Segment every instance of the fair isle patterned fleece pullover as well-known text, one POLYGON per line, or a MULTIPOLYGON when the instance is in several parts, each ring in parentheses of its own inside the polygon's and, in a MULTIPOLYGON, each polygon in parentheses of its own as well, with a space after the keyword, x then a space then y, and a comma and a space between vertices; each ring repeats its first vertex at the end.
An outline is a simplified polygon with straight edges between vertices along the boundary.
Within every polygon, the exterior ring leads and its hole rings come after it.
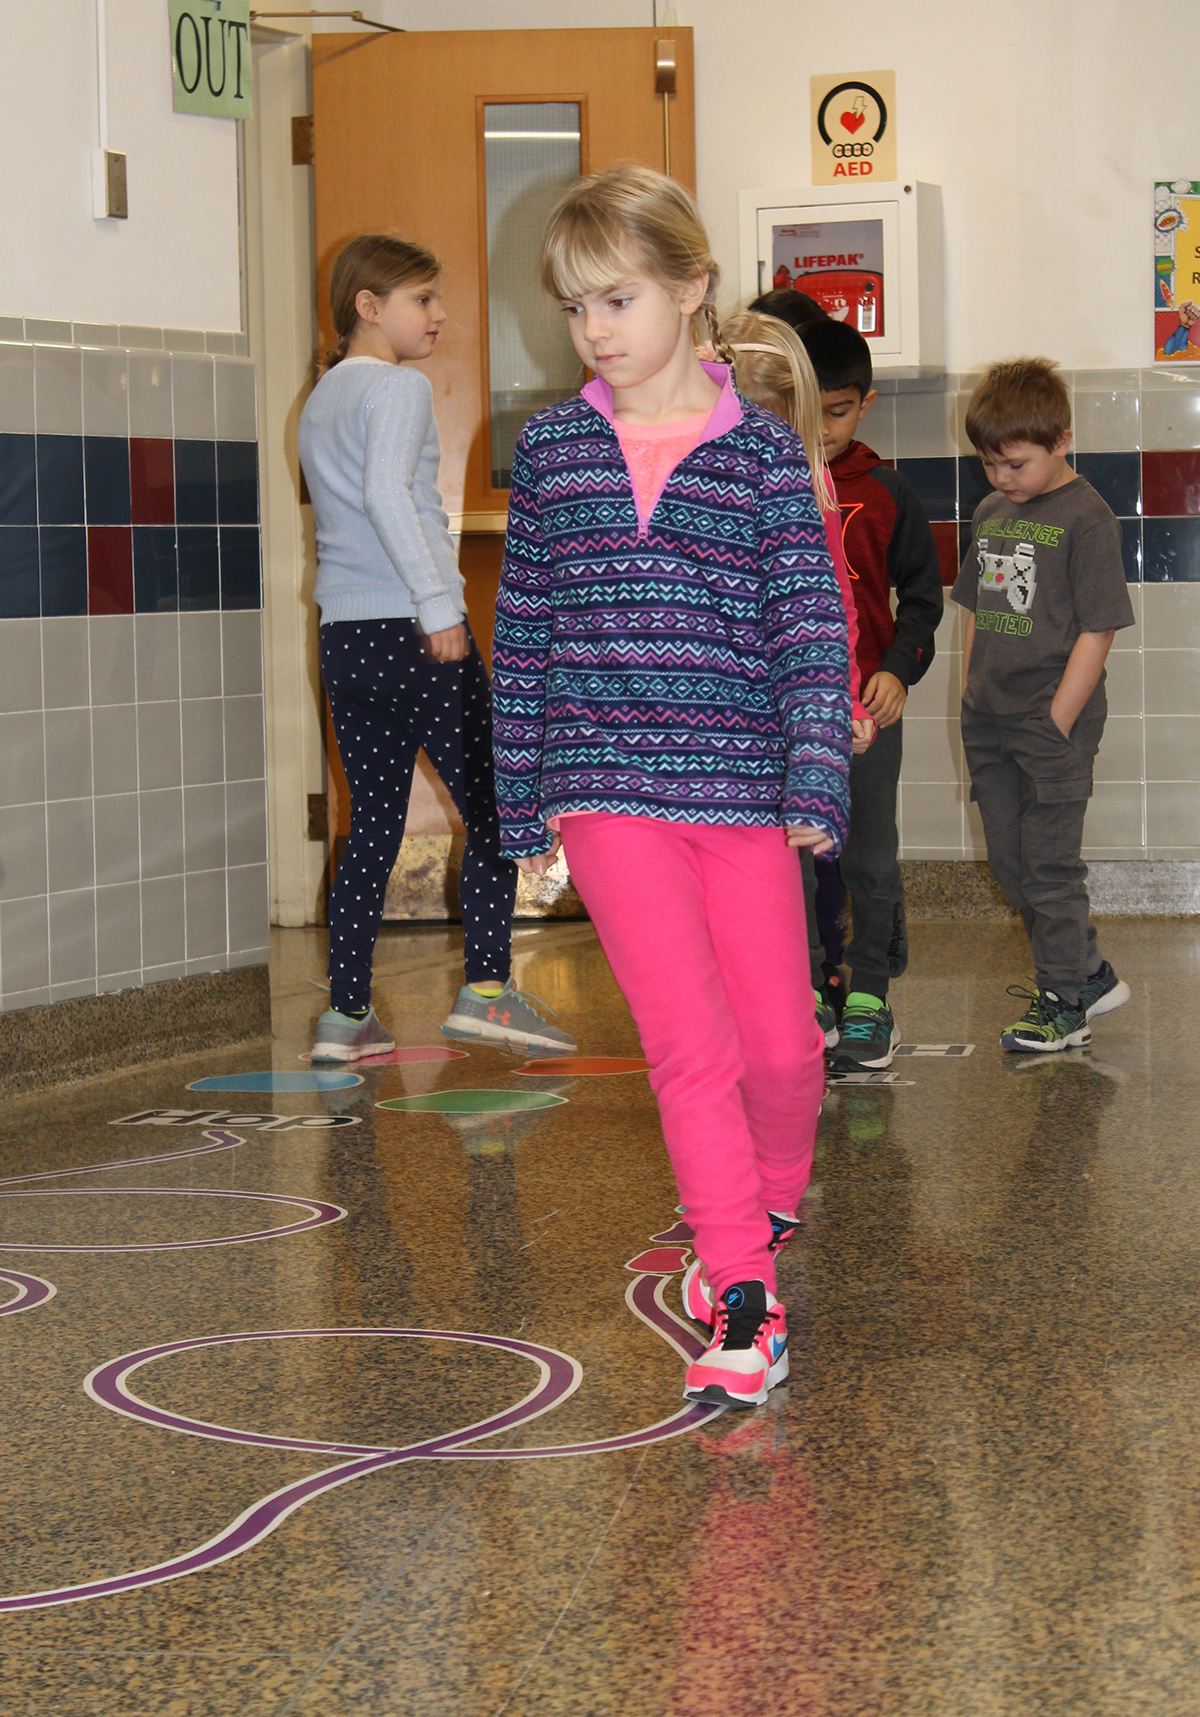
POLYGON ((496 784, 504 853, 510 857, 534 856, 549 847, 548 818, 579 810, 645 815, 682 823, 769 826, 806 823, 828 832, 839 849, 846 835, 851 734, 846 618, 801 441, 777 416, 742 401, 723 365, 704 366, 723 390, 698 445, 675 467, 648 516, 640 515, 630 475, 613 423, 611 388, 598 378, 577 397, 534 414, 520 436, 513 464, 505 557, 496 610, 493 661, 496 784))

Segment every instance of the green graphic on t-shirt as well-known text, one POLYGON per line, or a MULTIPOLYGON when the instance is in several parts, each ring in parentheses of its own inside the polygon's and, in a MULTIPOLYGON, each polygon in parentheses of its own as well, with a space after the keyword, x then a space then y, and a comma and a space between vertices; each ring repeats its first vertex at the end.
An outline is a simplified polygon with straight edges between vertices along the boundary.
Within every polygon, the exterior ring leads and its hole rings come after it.
POLYGON ((981 608, 976 611, 976 629, 980 631, 991 631, 996 633, 1013 634, 1023 637, 1030 635, 1033 629, 1033 620, 1027 616, 991 609, 981 608))
POLYGON ((1000 517, 981 522, 977 527, 976 536, 999 536, 1034 542, 1049 547, 1056 547, 1066 527, 1049 525, 1030 520, 1000 517))

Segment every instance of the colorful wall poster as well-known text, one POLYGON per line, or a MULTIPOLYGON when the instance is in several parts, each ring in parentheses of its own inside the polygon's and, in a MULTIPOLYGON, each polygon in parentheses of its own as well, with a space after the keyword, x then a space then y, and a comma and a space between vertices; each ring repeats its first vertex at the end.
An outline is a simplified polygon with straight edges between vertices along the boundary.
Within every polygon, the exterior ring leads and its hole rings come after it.
POLYGON ((1200 362, 1200 180, 1156 181, 1154 213, 1154 334, 1156 363, 1200 362))
POLYGON ((833 185, 868 179, 891 181, 897 178, 896 151, 896 100, 894 71, 876 71, 857 74, 842 73, 813 75, 810 79, 812 178, 813 185, 833 185))
POLYGON ((834 320, 846 321, 869 339, 883 337, 885 321, 882 219, 868 219, 859 221, 833 220, 772 227, 772 287, 779 288, 794 287, 813 297, 834 320))

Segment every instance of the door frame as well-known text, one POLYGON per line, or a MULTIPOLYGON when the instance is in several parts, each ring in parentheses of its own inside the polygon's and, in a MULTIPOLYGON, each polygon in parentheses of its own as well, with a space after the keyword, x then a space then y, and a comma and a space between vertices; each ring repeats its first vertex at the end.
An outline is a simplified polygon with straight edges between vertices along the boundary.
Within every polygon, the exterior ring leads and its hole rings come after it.
POLYGON ((312 596, 317 569, 313 517, 302 488, 297 446, 298 417, 312 386, 317 337, 315 222, 312 168, 293 164, 291 118, 311 113, 311 26, 285 31, 254 24, 252 38, 256 59, 254 116, 244 123, 244 283, 249 351, 256 365, 263 586, 263 635, 270 912, 272 924, 295 926, 324 922, 327 851, 320 815, 310 820, 310 810, 324 805, 326 790, 317 618, 312 596))

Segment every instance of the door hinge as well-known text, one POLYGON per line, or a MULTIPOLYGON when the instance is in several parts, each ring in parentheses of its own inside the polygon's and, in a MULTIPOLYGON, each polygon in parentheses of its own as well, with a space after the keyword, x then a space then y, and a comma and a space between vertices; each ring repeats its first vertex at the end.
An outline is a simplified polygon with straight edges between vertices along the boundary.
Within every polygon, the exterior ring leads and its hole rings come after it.
POLYGON ((328 839, 328 800, 326 794, 308 794, 308 840, 323 842, 328 839))
POLYGON ((314 165, 314 122, 312 114, 293 117, 291 122, 292 138, 292 164, 297 165, 314 165))

